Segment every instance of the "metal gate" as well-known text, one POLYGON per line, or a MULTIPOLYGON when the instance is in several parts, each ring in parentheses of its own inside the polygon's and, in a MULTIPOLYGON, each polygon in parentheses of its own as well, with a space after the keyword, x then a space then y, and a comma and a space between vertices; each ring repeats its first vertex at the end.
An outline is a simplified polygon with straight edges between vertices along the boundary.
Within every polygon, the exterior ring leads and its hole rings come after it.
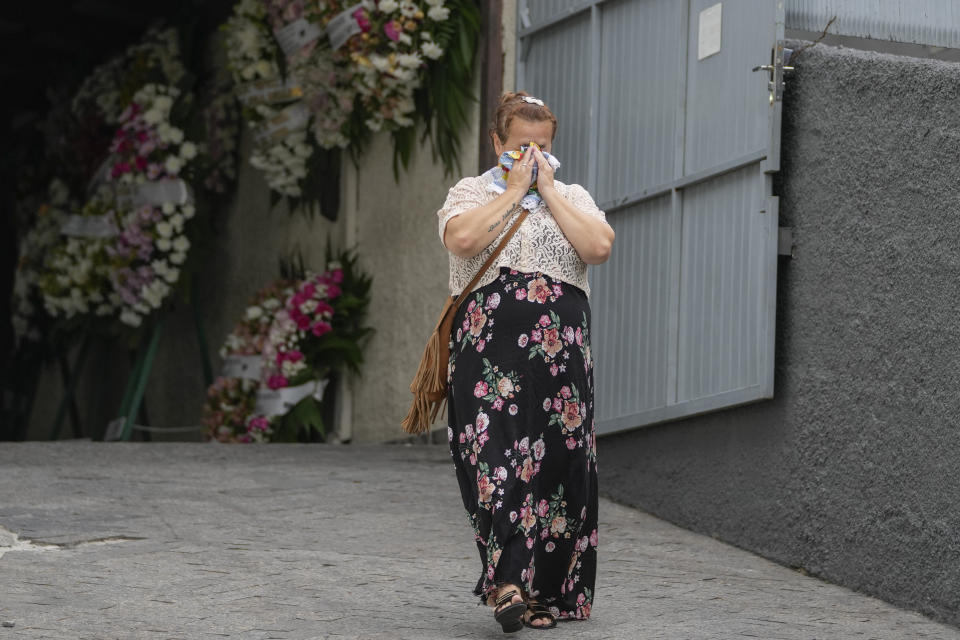
POLYGON ((772 194, 772 172, 778 171, 784 25, 784 0, 520 0, 517 85, 549 102, 561 122, 554 148, 563 165, 559 179, 585 185, 605 212, 618 237, 609 263, 591 269, 597 428, 602 434, 772 397, 777 256, 778 202, 772 194))

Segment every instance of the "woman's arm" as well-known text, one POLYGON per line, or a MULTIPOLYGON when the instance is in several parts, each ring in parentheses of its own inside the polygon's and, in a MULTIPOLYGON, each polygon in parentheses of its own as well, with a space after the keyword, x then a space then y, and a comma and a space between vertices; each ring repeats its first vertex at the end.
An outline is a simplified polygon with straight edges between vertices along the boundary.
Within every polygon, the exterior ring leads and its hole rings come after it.
POLYGON ((553 171, 545 157, 537 150, 535 154, 538 165, 538 190, 564 234, 586 264, 602 264, 608 260, 615 236, 613 229, 604 221, 580 210, 557 192, 553 179, 553 171))
POLYGON ((509 173, 506 190, 491 202, 455 216, 448 221, 444 230, 443 244, 453 254, 463 258, 470 258, 480 253, 496 239, 522 199, 527 192, 532 181, 532 146, 525 153, 522 159, 514 163, 513 167, 509 173))

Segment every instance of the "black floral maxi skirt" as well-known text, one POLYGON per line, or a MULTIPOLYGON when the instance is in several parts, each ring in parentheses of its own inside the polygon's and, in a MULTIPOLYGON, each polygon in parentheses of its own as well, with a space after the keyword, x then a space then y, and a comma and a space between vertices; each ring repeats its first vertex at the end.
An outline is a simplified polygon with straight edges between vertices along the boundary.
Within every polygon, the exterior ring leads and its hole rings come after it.
POLYGON ((539 273, 523 273, 503 268, 497 280, 476 290, 460 308, 452 329, 448 400, 449 420, 448 437, 464 504, 473 529, 482 564, 482 574, 473 593, 484 598, 502 583, 517 584, 563 619, 587 619, 591 613, 596 569, 598 491, 593 413, 593 368, 589 342, 590 308, 582 289, 539 273))

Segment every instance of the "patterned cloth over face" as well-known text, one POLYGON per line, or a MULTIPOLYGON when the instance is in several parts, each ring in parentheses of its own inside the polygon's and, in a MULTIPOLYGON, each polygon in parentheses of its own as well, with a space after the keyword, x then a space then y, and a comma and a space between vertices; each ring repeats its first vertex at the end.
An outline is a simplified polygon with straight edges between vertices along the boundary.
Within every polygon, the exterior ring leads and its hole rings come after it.
MULTIPOLYGON (((520 160, 527 148, 526 144, 518 150, 505 151, 500 155, 498 165, 491 170, 493 177, 491 188, 498 193, 502 193, 506 190, 508 175, 515 162, 520 160)), ((538 164, 535 158, 532 158, 532 181, 527 194, 521 200, 521 205, 524 209, 532 210, 538 207, 542 199, 537 188, 538 164)), ((562 165, 557 158, 546 152, 541 150, 551 167, 556 170, 562 165)), ((540 149, 539 145, 531 143, 533 147, 540 149)))
POLYGON ((458 311, 450 341, 448 436, 463 501, 473 530, 483 569, 474 593, 485 598, 499 583, 517 584, 552 610, 559 619, 588 619, 592 608, 598 544, 596 446, 593 419, 594 410, 593 369, 590 348, 590 311, 585 291, 539 272, 525 273, 502 267, 492 282, 474 291, 458 311))

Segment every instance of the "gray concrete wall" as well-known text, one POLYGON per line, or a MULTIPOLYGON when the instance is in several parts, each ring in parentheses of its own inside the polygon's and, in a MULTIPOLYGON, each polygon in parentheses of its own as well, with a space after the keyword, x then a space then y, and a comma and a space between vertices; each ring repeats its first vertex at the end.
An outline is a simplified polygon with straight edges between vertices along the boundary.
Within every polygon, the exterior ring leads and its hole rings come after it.
POLYGON ((960 626, 960 430, 960 302, 960 114, 960 65, 816 45, 796 60, 796 73, 787 81, 783 125, 783 164, 779 182, 780 225, 794 227, 797 257, 779 259, 775 396, 772 400, 607 437, 599 442, 601 490, 615 499, 824 578, 960 626))

